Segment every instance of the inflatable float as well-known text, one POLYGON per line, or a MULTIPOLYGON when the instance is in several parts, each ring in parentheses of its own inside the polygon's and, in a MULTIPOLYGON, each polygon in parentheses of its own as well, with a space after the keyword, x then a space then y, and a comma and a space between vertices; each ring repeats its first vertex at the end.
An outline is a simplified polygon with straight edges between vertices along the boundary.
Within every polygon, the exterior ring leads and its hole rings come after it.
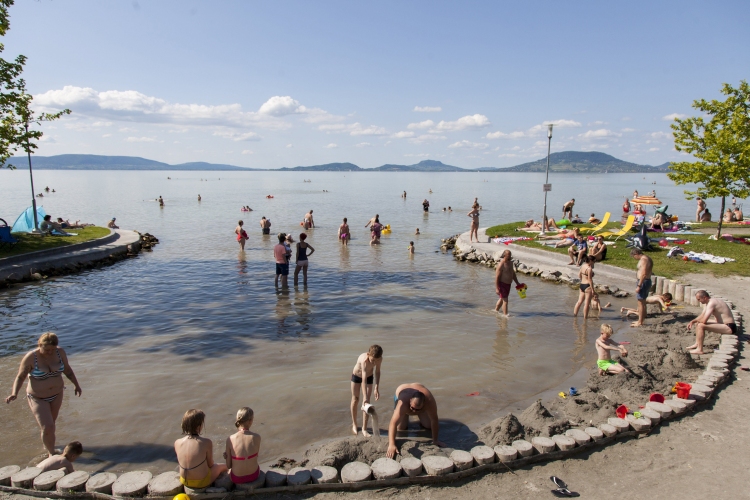
POLYGON ((390 224, 388 224, 381 230, 381 234, 389 234, 392 232, 391 229, 390 224))
POLYGON ((651 205, 661 205, 662 203, 658 198, 651 196, 637 196, 639 197, 634 197, 630 200, 632 204, 651 205))
POLYGON ((275 197, 272 195, 268 195, 267 194, 266 199, 272 199, 275 197))

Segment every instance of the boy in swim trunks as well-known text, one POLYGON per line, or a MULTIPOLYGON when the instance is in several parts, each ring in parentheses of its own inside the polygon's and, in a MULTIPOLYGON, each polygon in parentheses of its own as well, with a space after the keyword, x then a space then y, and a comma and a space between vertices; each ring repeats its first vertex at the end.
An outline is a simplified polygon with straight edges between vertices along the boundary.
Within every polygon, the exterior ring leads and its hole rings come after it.
POLYGON ((511 254, 510 250, 504 250, 501 261, 497 264, 496 269, 495 278, 496 292, 500 298, 497 303, 494 310, 498 312, 502 306, 502 313, 507 316, 508 314, 508 303, 511 285, 513 280, 519 287, 520 284, 517 278, 511 258, 511 254))
POLYGON ((624 372, 633 373, 627 368, 611 359, 610 351, 619 351, 621 357, 626 357, 628 353, 625 347, 611 340, 613 329, 609 324, 602 324, 600 328, 601 336, 597 339, 595 343, 598 355, 597 365, 599 370, 599 375, 603 376, 607 373, 615 374, 624 372))
MULTIPOLYGON (((352 431, 354 435, 358 435, 357 418, 357 412, 359 409, 359 402, 363 379, 365 379, 365 393, 363 406, 370 403, 371 396, 374 391, 374 397, 376 401, 379 399, 379 383, 381 372, 382 357, 383 349, 378 345, 372 345, 367 352, 361 354, 358 358, 351 376, 351 391, 352 397, 350 407, 352 422, 352 431)), ((367 432, 367 424, 369 415, 363 411, 363 419, 362 432, 363 436, 368 437, 371 435, 367 432)), ((379 432, 379 429, 373 429, 373 432, 379 432)))
POLYGON ((350 229, 348 225, 347 218, 344 218, 343 221, 338 230, 338 236, 343 245, 348 245, 348 241, 350 240, 350 229))
POLYGON ((43 472, 65 468, 67 474, 74 472, 73 462, 80 457, 83 452, 82 444, 78 441, 74 441, 67 444, 61 455, 54 455, 40 462, 36 467, 41 469, 43 472))

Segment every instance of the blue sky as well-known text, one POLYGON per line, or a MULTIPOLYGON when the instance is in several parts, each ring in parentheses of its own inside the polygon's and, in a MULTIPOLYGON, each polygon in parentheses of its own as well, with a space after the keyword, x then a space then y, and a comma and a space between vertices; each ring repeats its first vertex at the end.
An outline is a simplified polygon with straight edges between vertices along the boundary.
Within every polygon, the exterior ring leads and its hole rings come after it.
POLYGON ((11 10, 11 30, 5 38, 5 58, 21 53, 29 57, 25 77, 38 110, 71 109, 74 114, 46 127, 38 155, 78 153, 141 156, 171 163, 202 161, 265 168, 350 161, 368 169, 386 163, 410 164, 428 158, 463 167, 510 166, 546 155, 545 122, 557 122, 551 150, 598 150, 635 163, 658 164, 678 158, 671 140, 669 116, 692 114, 691 102, 698 98, 718 98, 721 85, 748 79, 750 39, 748 2, 651 1, 647 2, 432 2, 414 1, 342 2, 159 1, 19 0, 11 10))

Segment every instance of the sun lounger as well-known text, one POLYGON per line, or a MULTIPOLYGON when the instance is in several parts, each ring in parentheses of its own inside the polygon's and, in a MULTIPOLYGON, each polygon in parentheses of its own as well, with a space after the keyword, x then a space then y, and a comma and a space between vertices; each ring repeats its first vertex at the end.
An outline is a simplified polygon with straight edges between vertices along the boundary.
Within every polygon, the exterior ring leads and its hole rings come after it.
POLYGON ((584 232, 591 232, 594 234, 604 228, 608 222, 611 215, 610 212, 606 212, 602 220, 599 224, 594 227, 590 228, 580 228, 579 231, 583 233, 584 232))
POLYGON ((634 222, 635 218, 633 215, 629 215, 623 228, 619 231, 614 232, 610 231, 604 232, 597 235, 606 238, 614 236, 616 241, 621 237, 628 233, 632 229, 634 222))
POLYGON ((12 247, 20 241, 13 237, 11 233, 11 227, 7 225, 6 221, 0 218, 1 225, 0 226, 0 248, 6 246, 12 247))

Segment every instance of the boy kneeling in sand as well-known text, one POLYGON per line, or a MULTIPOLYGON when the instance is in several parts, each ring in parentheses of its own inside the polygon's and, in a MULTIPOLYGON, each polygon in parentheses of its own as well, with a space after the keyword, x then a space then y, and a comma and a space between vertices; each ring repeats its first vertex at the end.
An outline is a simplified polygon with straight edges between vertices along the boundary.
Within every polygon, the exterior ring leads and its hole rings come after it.
MULTIPOLYGON (((672 294, 667 292, 660 295, 651 295, 646 298, 646 304, 659 304, 660 312, 662 313, 668 310, 672 303, 673 298, 672 294)), ((625 314, 626 317, 632 315, 638 315, 638 311, 634 309, 622 307, 621 310, 621 314, 625 314)))
POLYGON ((72 464, 83 452, 82 444, 78 441, 74 441, 65 446, 62 455, 54 455, 40 462, 36 467, 41 469, 43 473, 50 470, 56 470, 62 468, 66 468, 66 475, 75 471, 72 464))
POLYGON ((626 348, 610 339, 613 333, 612 327, 608 324, 602 324, 600 328, 601 335, 595 342, 598 355, 598 359, 597 363, 600 375, 604 375, 607 373, 615 374, 625 372, 633 374, 630 370, 617 362, 611 359, 610 351, 619 351, 621 357, 626 357, 628 353, 626 348))
MULTIPOLYGON (((381 373, 382 356, 383 350, 379 345, 372 345, 367 352, 361 354, 358 358, 351 377, 351 391, 352 397, 350 406, 352 421, 352 431, 354 435, 358 435, 357 418, 357 413, 359 409, 359 404, 360 392, 362 388, 363 379, 365 379, 364 398, 364 404, 369 404, 371 396, 373 392, 373 382, 374 384, 374 397, 376 401, 379 399, 379 381, 381 373)), ((371 435, 367 432, 368 414, 363 411, 363 418, 362 433, 366 438, 371 435)), ((373 432, 380 432, 377 428, 373 432)))

